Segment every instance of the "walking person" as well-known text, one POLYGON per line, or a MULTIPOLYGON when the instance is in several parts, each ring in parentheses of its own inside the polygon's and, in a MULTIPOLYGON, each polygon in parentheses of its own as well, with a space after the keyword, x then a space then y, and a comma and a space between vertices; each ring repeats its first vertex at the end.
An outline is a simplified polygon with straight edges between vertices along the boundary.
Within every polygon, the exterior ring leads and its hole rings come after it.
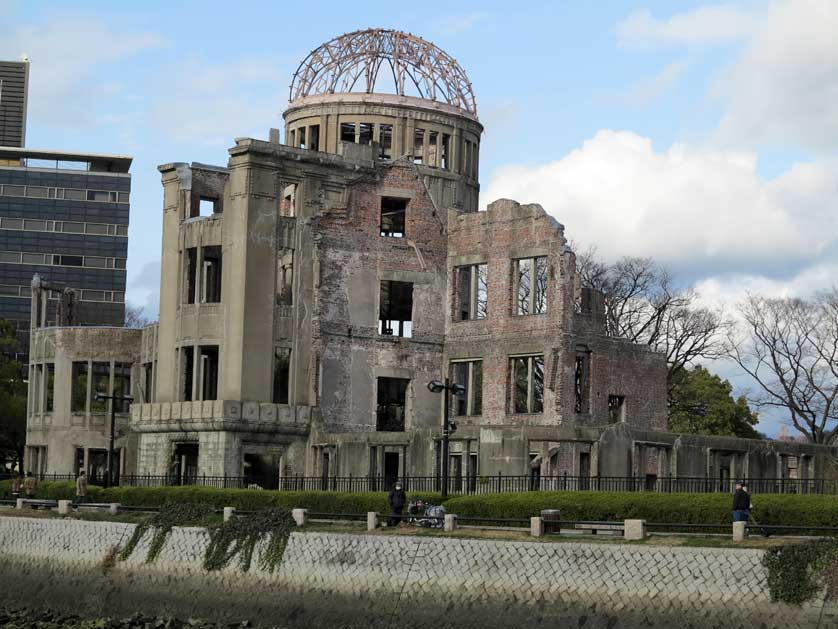
POLYGON ((737 481, 735 487, 735 492, 733 498, 733 522, 747 522, 749 517, 751 505, 751 499, 749 494, 741 481, 737 481))
POLYGON ((34 498, 35 490, 36 492, 37 482, 31 471, 27 471, 25 480, 23 482, 23 488, 27 499, 30 499, 34 498))
POLYGON ((406 501, 406 496, 404 491, 400 482, 396 482, 392 489, 389 491, 388 500, 391 510, 391 514, 387 522, 388 527, 393 527, 398 525, 401 521, 401 517, 406 501))
POLYGON ((12 498, 16 500, 16 499, 20 497, 22 482, 19 473, 15 470, 12 477, 11 488, 12 498))
POLYGON ((76 480, 76 504, 83 504, 86 500, 88 481, 85 470, 81 468, 76 480))

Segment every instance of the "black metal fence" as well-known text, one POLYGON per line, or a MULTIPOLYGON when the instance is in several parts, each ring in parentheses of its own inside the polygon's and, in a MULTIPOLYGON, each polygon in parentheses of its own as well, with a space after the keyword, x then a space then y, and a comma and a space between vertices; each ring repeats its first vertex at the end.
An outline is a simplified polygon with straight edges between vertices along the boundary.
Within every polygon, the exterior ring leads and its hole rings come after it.
MULTIPOLYGON (((637 477, 594 477, 565 475, 545 476, 530 475, 514 476, 497 474, 490 476, 477 476, 453 477, 449 479, 448 494, 472 494, 511 493, 533 491, 587 491, 689 493, 731 493, 734 489, 734 481, 692 477, 679 478, 637 477)), ((373 476, 337 476, 321 477, 289 476, 269 479, 253 476, 161 475, 122 475, 119 479, 119 486, 149 487, 191 485, 228 489, 258 488, 285 491, 375 492, 389 490, 395 481, 395 477, 373 476)), ((817 479, 762 478, 758 479, 744 479, 748 490, 755 494, 817 494, 838 495, 838 479, 817 479)), ((411 476, 399 478, 407 492, 439 492, 443 488, 441 479, 434 476, 411 476)), ((74 481, 76 476, 70 474, 36 474, 38 481, 74 481)), ((0 480, 8 479, 10 475, 0 473, 0 480)))

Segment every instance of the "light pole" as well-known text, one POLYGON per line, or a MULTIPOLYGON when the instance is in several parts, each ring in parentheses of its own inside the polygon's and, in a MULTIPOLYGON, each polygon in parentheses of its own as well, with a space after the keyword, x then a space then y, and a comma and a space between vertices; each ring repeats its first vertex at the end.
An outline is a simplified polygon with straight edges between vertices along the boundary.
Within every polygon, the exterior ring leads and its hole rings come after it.
POLYGON ((443 392, 444 400, 443 426, 442 445, 442 460, 441 464, 442 472, 442 490, 441 494, 443 499, 448 498, 448 474, 449 440, 450 434, 456 431, 457 427, 456 423, 449 420, 449 397, 448 392, 454 395, 462 395, 466 393, 466 389, 463 385, 457 384, 450 384, 448 377, 444 381, 434 380, 428 383, 427 387, 431 392, 436 393, 443 392))
POLYGON ((114 444, 115 434, 115 402, 118 400, 132 402, 133 396, 115 395, 108 395, 102 392, 97 391, 94 396, 97 401, 111 400, 110 425, 110 429, 109 444, 107 462, 107 474, 105 480, 105 487, 110 487, 112 483, 113 477, 114 444))

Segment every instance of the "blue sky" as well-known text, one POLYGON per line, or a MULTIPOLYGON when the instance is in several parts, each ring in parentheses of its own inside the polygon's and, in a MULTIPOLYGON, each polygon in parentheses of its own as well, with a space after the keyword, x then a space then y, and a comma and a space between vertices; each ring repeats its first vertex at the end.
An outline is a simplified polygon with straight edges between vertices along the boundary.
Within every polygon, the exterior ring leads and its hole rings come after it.
MULTIPOLYGON (((0 0, 0 59, 29 55, 32 64, 27 144, 31 147, 127 154, 134 157, 127 297, 156 318, 159 275, 161 191, 156 165, 176 160, 226 164, 226 150, 237 136, 267 137, 268 127, 280 127, 291 76, 299 61, 314 47, 339 34, 371 26, 405 29, 437 44, 458 59, 472 81, 485 132, 481 149, 483 202, 502 196, 540 203, 566 225, 569 237, 580 246, 595 244, 604 256, 651 255, 673 269, 682 283, 694 284, 708 303, 730 307, 748 291, 803 296, 832 285, 838 269, 838 176, 838 3, 831 0, 748 1, 719 4, 696 2, 481 2, 363 3, 152 2, 136 3, 92 2, 74 4, 0 0)), ((717 368, 741 387, 748 385, 726 365, 717 368)), ((773 421, 762 426, 771 433, 777 426, 773 421)))

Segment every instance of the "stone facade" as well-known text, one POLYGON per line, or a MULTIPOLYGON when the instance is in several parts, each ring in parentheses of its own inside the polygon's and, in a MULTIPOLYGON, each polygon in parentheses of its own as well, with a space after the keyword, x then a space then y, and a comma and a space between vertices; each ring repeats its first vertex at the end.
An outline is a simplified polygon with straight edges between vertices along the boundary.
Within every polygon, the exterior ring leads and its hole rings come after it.
POLYGON ((310 533, 292 533, 280 567, 274 573, 259 567, 260 544, 248 573, 242 573, 235 559, 219 572, 207 573, 201 564, 210 537, 203 528, 174 528, 155 563, 144 564, 151 536, 148 532, 127 561, 106 567, 106 558, 129 540, 134 524, 17 518, 0 518, 0 604, 56 607, 77 613, 127 615, 139 605, 149 614, 163 612, 235 623, 247 618, 257 625, 360 627, 386 626, 493 627, 523 626, 650 627, 834 627, 838 621, 838 608, 822 595, 800 607, 771 602, 760 550, 673 547, 660 545, 512 542, 454 538, 310 533), (27 593, 49 591, 49 597, 27 598, 27 593))

